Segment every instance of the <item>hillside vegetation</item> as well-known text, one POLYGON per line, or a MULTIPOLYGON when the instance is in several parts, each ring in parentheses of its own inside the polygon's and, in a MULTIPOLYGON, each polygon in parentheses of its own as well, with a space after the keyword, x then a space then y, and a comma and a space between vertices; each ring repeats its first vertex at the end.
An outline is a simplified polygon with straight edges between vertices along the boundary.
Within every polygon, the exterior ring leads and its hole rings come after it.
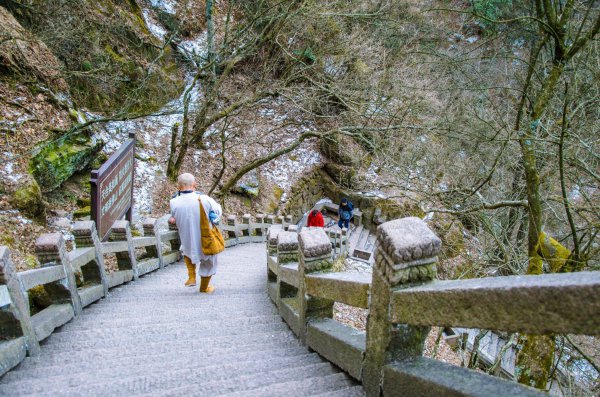
MULTIPOLYGON (((197 174, 201 189, 219 198, 228 213, 273 212, 300 215, 317 199, 349 196, 365 212, 369 228, 394 217, 415 216, 425 218, 444 242, 439 277, 458 278, 598 270, 600 247, 600 139, 600 56, 599 52, 600 6, 597 1, 487 0, 287 1, 117 0, 0 0, 0 219, 1 243, 22 254, 19 267, 36 266, 31 247, 33 237, 43 230, 67 230, 71 220, 88 215, 88 170, 98 166, 132 131, 137 133, 136 215, 163 215, 177 175, 185 170, 197 174)), ((520 349, 515 380, 559 395, 597 394, 600 359, 596 340, 578 341, 566 336, 505 335, 520 349), (570 384, 559 372, 577 380, 570 384)))

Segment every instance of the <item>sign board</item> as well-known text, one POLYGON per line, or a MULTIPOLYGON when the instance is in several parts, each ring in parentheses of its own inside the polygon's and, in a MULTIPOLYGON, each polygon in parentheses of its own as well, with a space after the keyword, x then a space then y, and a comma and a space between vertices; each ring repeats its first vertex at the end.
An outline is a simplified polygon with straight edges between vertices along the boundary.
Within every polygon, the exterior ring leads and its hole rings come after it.
POLYGON ((134 173, 135 165, 135 134, 130 133, 129 138, 99 169, 91 171, 91 219, 95 221, 98 234, 102 240, 106 240, 115 221, 121 219, 124 215, 131 222, 132 218, 134 173))

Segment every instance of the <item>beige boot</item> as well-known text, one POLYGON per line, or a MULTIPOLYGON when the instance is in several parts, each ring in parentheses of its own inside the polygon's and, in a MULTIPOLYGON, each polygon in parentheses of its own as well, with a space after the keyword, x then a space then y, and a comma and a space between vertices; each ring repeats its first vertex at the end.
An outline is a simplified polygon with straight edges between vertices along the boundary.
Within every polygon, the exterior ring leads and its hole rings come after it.
POLYGON ((196 267, 191 261, 188 257, 184 257, 184 261, 186 265, 188 272, 188 280, 183 284, 187 287, 195 286, 196 284, 196 267))
POLYGON ((215 287, 209 285, 211 277, 212 276, 207 276, 209 277, 201 277, 201 280, 199 292, 204 293, 212 293, 215 289, 215 287))

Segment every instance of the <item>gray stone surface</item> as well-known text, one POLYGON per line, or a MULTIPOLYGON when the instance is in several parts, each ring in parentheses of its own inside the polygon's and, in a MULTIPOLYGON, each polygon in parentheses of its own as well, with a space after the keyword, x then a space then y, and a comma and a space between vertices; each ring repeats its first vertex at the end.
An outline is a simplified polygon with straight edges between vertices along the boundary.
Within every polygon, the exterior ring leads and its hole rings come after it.
POLYGON ((467 369, 450 365, 442 362, 424 358, 420 358, 415 360, 399 363, 385 367, 384 372, 383 395, 387 397, 423 396, 474 397, 505 396, 542 397, 548 394, 518 384, 467 369))
POLYGON ((267 239, 269 246, 273 246, 276 247, 277 245, 278 237, 279 233, 280 233, 284 232, 281 226, 279 225, 274 225, 269 228, 267 234, 267 239))
POLYGON ((346 371, 357 380, 361 379, 362 364, 365 347, 365 332, 350 327, 331 319, 324 319, 310 322, 307 327, 307 333, 306 342, 311 348, 330 361, 346 371))
POLYGON ((569 333, 595 335, 600 335, 600 272, 578 272, 574 273, 497 277, 462 280, 439 281, 394 292, 391 313, 394 321, 419 325, 457 326, 539 334, 548 333, 569 333))
POLYGON ((297 253, 298 247, 298 234, 294 232, 284 231, 277 234, 277 246, 279 252, 289 252, 291 251, 297 253))
POLYGON ((414 260, 436 256, 441 252, 441 241, 427 226, 421 219, 414 217, 409 217, 387 222, 379 226, 377 235, 379 244, 391 258, 395 263, 408 262, 414 260))
POLYGON ((27 351, 26 344, 26 340, 23 336, 18 338, 12 339, 4 341, 0 341, 0 376, 8 371, 20 363, 25 357, 27 351))
POLYGON ((330 299, 334 301, 344 303, 354 307, 368 308, 369 296, 369 289, 371 281, 371 274, 363 273, 350 273, 341 272, 337 273, 313 274, 306 275, 306 292, 310 295, 330 299))
POLYGON ((43 310, 32 317, 32 322, 38 342, 39 341, 46 339, 55 329, 71 320, 74 316, 73 308, 70 304, 64 303, 66 304, 54 304, 43 310))
POLYGON ((24 290, 28 290, 34 287, 66 278, 64 267, 61 265, 53 265, 47 267, 28 270, 26 271, 17 273, 24 290))
POLYGON ((331 245, 330 240, 323 228, 313 227, 306 227, 301 230, 299 237, 299 244, 302 255, 306 258, 314 258, 329 254, 331 251, 331 245))
POLYGON ((229 248, 220 256, 220 272, 212 279, 217 291, 210 295, 199 294, 196 289, 182 287, 186 276, 185 265, 176 264, 144 276, 137 281, 110 290, 107 297, 87 307, 81 315, 66 324, 46 340, 38 357, 25 359, 23 363, 0 379, 0 395, 78 396, 85 395, 219 395, 228 393, 249 396, 280 395, 292 385, 298 386, 289 395, 319 394, 345 390, 357 385, 348 376, 314 353, 301 346, 279 315, 265 292, 264 272, 266 260, 265 245, 259 244, 229 248))

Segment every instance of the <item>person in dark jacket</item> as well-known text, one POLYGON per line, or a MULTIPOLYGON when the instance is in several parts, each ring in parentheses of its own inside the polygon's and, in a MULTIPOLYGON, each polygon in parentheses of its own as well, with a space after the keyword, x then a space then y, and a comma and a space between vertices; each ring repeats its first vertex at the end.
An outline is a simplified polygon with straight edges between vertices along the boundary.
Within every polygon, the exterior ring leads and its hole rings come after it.
POLYGON ((307 226, 309 227, 313 226, 314 227, 324 227, 324 219, 320 211, 313 209, 310 213, 307 220, 307 226))
POLYGON ((349 223, 353 216, 353 204, 347 198, 343 198, 339 204, 338 213, 339 218, 338 222, 338 226, 341 228, 345 227, 347 230, 349 227, 349 223))

